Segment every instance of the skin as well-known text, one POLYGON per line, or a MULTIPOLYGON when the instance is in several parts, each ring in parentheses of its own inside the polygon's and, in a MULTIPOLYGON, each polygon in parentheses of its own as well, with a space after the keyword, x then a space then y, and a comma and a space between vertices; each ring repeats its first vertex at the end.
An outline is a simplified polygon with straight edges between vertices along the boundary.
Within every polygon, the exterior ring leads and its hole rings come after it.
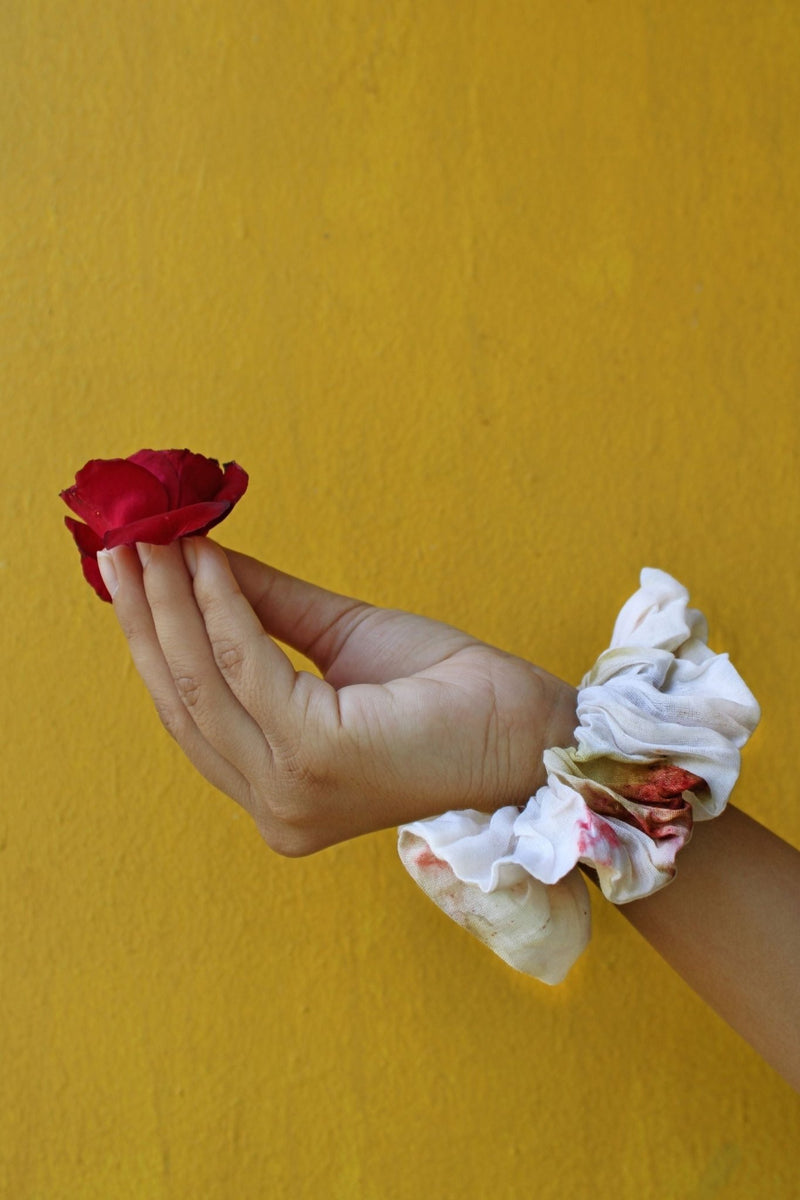
MULTIPOLYGON (((460 807, 487 811, 524 802, 546 780, 540 759, 545 748, 573 743, 576 690, 539 668, 436 621, 398 611, 380 609, 308 584, 202 537, 162 546, 119 547, 97 558, 133 658, 165 726, 204 777, 247 809, 270 848, 288 857, 306 855, 347 839, 460 807), (323 677, 296 670, 274 638, 306 655, 323 677)), ((698 827, 680 862, 680 885, 623 907, 623 912, 668 962, 788 1080, 800 1088, 800 1038, 796 1016, 800 983, 800 855, 751 819, 731 809, 724 819, 698 827)))
POLYGON ((711 1007, 745 1038, 778 1073, 800 1092, 800 853, 744 813, 729 805, 722 818, 695 825, 692 840, 679 856, 677 882, 647 898, 621 906, 620 911, 680 975, 711 1007))

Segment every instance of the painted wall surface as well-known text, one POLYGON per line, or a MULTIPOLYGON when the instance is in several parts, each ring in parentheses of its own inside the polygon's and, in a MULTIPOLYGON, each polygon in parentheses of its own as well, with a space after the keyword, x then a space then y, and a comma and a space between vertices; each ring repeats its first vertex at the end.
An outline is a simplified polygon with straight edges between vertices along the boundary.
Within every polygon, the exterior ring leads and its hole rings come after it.
POLYGON ((201 781, 160 727, 112 616, 83 583, 57 495, 85 459, 181 445, 245 464, 253 483, 220 540, 336 589, 443 618, 576 681, 602 648, 642 565, 660 565, 685 581, 764 707, 763 723, 746 755, 736 803, 796 845, 800 840, 796 755, 800 340, 800 7, 789 0, 494 1, 3 0, 1 22, 3 528, 2 532, 4 788, 1 808, 0 1194, 22 1200, 295 1198, 409 1200, 426 1197, 652 1200, 797 1196, 799 1102, 789 1088, 673 974, 609 904, 596 904, 594 941, 564 986, 552 990, 513 973, 433 908, 400 868, 391 830, 298 862, 274 857, 237 807, 201 781))

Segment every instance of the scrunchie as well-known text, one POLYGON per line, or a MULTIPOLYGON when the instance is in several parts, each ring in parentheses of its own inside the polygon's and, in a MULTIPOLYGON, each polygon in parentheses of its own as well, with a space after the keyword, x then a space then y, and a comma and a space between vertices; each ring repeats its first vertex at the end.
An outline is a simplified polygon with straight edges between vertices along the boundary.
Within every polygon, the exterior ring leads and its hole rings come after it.
POLYGON ((639 589, 619 612, 610 645, 579 685, 575 747, 546 749, 543 758, 548 780, 522 808, 507 806, 490 815, 474 810, 455 811, 400 827, 398 849, 403 864, 420 887, 455 921, 473 933, 513 967, 550 984, 560 983, 591 938, 590 895, 577 864, 593 867, 604 895, 617 905, 648 896, 674 879, 676 854, 690 838, 693 822, 714 818, 723 812, 739 772, 740 750, 760 720, 759 705, 725 654, 716 654, 707 647, 708 626, 701 612, 690 608, 688 591, 664 571, 644 568, 639 589))

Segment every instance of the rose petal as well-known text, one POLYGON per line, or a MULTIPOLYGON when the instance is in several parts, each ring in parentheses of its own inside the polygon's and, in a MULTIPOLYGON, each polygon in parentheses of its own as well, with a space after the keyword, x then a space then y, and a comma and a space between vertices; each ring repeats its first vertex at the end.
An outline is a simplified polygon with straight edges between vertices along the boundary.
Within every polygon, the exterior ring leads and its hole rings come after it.
POLYGON ((64 517, 65 523, 70 530, 81 554, 81 564, 84 576, 102 600, 111 602, 111 597, 100 574, 96 556, 98 551, 103 548, 102 539, 87 526, 69 517, 64 517))
POLYGON ((168 507, 168 496, 164 485, 144 467, 124 459, 91 460, 77 473, 75 485, 60 494, 65 503, 101 537, 109 531, 125 526, 146 516, 162 512, 168 507))
POLYGON ((182 507, 205 500, 220 499, 220 494, 224 481, 224 473, 218 461, 185 451, 179 468, 180 488, 178 507, 182 507))
POLYGON ((230 501, 232 506, 239 500, 247 489, 249 478, 247 472, 235 462, 224 463, 224 481, 215 498, 219 500, 225 499, 230 501))
POLYGON ((163 483, 168 492, 170 507, 181 508, 202 501, 218 499, 224 480, 223 470, 216 459, 191 452, 187 449, 173 450, 162 451, 143 450, 130 457, 130 461, 144 466, 163 483))
POLYGON ((106 548, 137 542, 165 545, 184 536, 205 534, 228 514, 232 506, 229 501, 207 501, 178 509, 155 514, 110 531, 104 536, 104 544, 106 548))
POLYGON ((92 529, 71 517, 64 517, 64 523, 70 529, 76 544, 82 555, 92 556, 96 557, 97 552, 105 547, 102 539, 92 529))
POLYGON ((179 464, 177 460, 185 451, 160 451, 148 449, 144 449, 128 457, 127 461, 143 467, 161 483, 165 489, 168 497, 168 508, 179 507, 180 483, 179 464))
POLYGON ((109 603, 113 602, 100 573, 97 559, 92 557, 84 556, 81 560, 83 574, 86 580, 93 588, 101 600, 109 603))

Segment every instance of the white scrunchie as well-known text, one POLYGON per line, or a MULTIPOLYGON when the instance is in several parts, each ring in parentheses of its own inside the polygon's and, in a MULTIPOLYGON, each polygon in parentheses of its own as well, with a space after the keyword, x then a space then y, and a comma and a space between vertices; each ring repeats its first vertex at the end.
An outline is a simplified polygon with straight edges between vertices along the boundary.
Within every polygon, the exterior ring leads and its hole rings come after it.
POLYGON ((418 885, 456 922, 473 932, 511 966, 552 985, 561 981, 589 941, 591 926, 589 895, 577 863, 593 866, 605 897, 618 904, 648 896, 675 878, 675 855, 691 836, 692 824, 722 813, 739 772, 740 750, 760 719, 759 705, 725 654, 714 654, 707 646, 708 627, 702 613, 688 607, 689 593, 667 573, 645 567, 638 590, 620 610, 609 646, 579 685, 575 747, 544 750, 547 781, 521 810, 511 805, 490 815, 474 810, 455 811, 399 828, 399 855, 418 885))

